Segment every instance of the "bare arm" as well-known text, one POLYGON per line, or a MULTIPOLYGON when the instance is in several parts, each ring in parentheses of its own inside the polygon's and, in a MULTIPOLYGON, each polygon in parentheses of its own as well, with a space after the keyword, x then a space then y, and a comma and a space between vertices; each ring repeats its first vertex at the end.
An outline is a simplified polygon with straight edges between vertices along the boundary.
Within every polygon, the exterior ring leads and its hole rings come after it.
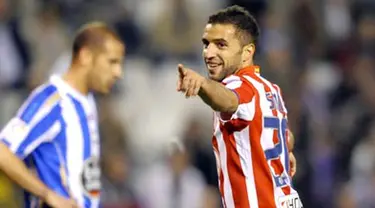
POLYGON ((0 142, 0 170, 4 172, 8 177, 19 185, 24 189, 38 197, 52 207, 59 208, 76 208, 78 207, 75 201, 71 199, 65 199, 46 187, 38 178, 31 173, 20 159, 9 150, 7 146, 0 142))
POLYGON ((206 79, 202 85, 200 89, 198 94, 206 104, 210 106, 213 110, 225 113, 233 113, 236 111, 239 104, 238 98, 236 94, 234 92, 227 88, 223 85, 222 84, 212 80, 206 79))
POLYGON ((11 179, 23 188, 44 200, 45 200, 48 194, 49 190, 41 181, 28 170, 24 163, 9 150, 7 146, 0 142, 0 169, 11 179))
POLYGON ((206 78, 202 76, 194 71, 186 68, 181 64, 178 66, 179 78, 177 86, 177 91, 185 92, 186 97, 194 96, 199 95, 206 104, 210 106, 213 110, 225 113, 234 113, 237 109, 239 102, 237 95, 232 91, 220 83, 206 78))
POLYGON ((296 173, 297 169, 297 161, 293 153, 295 140, 294 136, 291 130, 288 129, 288 141, 287 141, 289 153, 290 167, 290 174, 293 178, 296 173))
POLYGON ((294 136, 291 130, 288 129, 288 140, 287 140, 289 152, 292 152, 294 148, 295 140, 294 136))

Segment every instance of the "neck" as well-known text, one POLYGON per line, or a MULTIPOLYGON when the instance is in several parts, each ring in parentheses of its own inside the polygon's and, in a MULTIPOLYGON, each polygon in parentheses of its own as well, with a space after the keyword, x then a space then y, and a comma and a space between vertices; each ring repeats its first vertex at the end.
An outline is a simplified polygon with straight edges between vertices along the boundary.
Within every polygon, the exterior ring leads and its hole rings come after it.
POLYGON ((89 91, 89 90, 85 74, 84 75, 85 70, 80 67, 72 65, 69 69, 63 76, 63 80, 67 83, 73 88, 79 92, 84 95, 87 95, 89 91))
POLYGON ((234 71, 234 75, 236 73, 242 69, 246 67, 249 67, 254 65, 255 64, 251 61, 252 62, 244 62, 234 71))

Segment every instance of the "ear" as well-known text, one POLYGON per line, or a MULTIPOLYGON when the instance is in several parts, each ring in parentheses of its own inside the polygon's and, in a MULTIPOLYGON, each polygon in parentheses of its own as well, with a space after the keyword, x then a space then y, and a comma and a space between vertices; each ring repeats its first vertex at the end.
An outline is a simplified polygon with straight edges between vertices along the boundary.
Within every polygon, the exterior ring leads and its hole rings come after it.
POLYGON ((244 46, 243 49, 242 58, 243 62, 246 62, 253 59, 254 54, 256 49, 254 44, 252 43, 249 44, 244 46))
POLYGON ((93 55, 92 51, 87 48, 82 48, 79 53, 79 59, 82 65, 86 66, 91 64, 93 59, 93 55))
POLYGON ((252 43, 249 44, 245 46, 245 50, 249 56, 253 57, 256 49, 255 45, 252 43))

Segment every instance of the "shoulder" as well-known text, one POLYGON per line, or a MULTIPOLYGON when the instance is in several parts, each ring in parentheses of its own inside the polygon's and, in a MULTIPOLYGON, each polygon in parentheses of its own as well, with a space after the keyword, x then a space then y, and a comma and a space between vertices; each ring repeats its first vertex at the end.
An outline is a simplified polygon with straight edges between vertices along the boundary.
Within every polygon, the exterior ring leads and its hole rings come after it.
POLYGON ((49 97, 57 93, 57 88, 55 85, 48 83, 44 83, 46 84, 41 85, 33 90, 30 94, 28 98, 29 99, 31 99, 31 103, 39 103, 43 102, 49 97))
MULTIPOLYGON (((31 122, 39 114, 47 115, 56 107, 60 106, 61 97, 55 85, 49 84, 44 84, 33 90, 21 107, 18 112, 18 117, 27 123, 31 122)), ((53 112, 56 113, 56 111, 53 112)))
POLYGON ((222 83, 225 84, 229 84, 229 83, 237 81, 241 81, 241 80, 240 76, 236 75, 231 75, 222 80, 222 83))
POLYGON ((226 86, 227 88, 234 89, 246 86, 247 87, 252 87, 252 85, 247 78, 243 75, 231 75, 227 77, 222 81, 222 84, 226 86))

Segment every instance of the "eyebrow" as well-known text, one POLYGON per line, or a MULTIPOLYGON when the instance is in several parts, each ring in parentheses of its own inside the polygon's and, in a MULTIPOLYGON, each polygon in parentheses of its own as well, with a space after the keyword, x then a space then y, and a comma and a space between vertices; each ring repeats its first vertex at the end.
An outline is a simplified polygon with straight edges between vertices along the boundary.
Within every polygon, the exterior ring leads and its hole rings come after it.
POLYGON ((119 58, 111 58, 109 59, 111 63, 117 63, 121 61, 121 59, 119 58))
POLYGON ((202 41, 203 43, 208 42, 223 42, 228 43, 228 41, 222 38, 214 39, 212 41, 208 41, 206 38, 202 38, 202 41))
POLYGON ((213 42, 223 42, 227 43, 227 40, 223 39, 224 38, 220 38, 218 39, 214 39, 213 42))

